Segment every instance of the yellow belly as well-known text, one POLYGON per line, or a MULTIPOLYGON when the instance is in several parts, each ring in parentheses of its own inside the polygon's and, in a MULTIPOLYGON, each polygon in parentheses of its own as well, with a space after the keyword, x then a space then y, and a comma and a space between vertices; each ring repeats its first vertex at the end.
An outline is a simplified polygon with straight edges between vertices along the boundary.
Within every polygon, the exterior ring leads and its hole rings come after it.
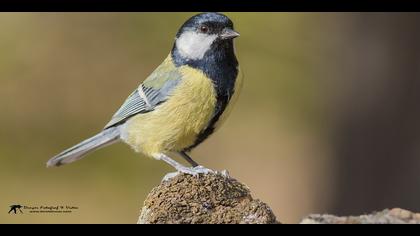
POLYGON ((124 141, 137 151, 149 156, 158 153, 163 153, 171 151, 179 151, 193 144, 198 134, 205 129, 213 114, 215 108, 216 100, 215 90, 211 80, 206 77, 201 71, 184 66, 179 69, 183 75, 183 79, 173 91, 169 99, 151 112, 137 115, 128 120, 125 127, 124 141))

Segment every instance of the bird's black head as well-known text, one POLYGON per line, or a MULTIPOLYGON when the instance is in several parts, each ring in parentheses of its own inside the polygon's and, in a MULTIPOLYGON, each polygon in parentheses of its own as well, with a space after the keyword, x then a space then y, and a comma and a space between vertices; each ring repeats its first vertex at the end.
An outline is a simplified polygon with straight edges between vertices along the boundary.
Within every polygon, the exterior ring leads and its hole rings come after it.
POLYGON ((202 13, 192 17, 185 22, 178 31, 172 51, 173 56, 176 60, 185 62, 194 61, 199 61, 204 59, 208 56, 213 56, 214 52, 220 56, 225 56, 222 54, 233 54, 233 39, 240 35, 234 30, 232 21, 225 15, 218 13, 202 13))

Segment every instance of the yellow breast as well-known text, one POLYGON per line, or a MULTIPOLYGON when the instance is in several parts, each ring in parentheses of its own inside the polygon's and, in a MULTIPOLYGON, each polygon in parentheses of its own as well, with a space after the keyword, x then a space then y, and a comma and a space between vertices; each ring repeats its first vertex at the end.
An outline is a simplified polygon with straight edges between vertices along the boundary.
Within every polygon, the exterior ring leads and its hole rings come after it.
POLYGON ((149 113, 139 114, 127 121, 126 126, 125 141, 136 150, 150 156, 156 153, 175 151, 179 151, 193 144, 198 134, 205 129, 213 114, 216 102, 216 93, 212 81, 205 76, 201 71, 185 66, 178 68, 183 75, 182 79, 172 93, 168 100, 149 113))

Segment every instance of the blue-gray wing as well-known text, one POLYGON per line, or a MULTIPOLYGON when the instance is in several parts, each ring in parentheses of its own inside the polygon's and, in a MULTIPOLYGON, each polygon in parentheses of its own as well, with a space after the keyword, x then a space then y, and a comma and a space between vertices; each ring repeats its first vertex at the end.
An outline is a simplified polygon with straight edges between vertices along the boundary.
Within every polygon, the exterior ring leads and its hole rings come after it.
POLYGON ((147 112, 151 110, 151 108, 147 107, 146 102, 141 98, 139 94, 138 89, 136 89, 133 93, 129 95, 129 96, 124 103, 119 109, 113 116, 112 118, 105 127, 104 129, 114 126, 118 124, 119 124, 135 114, 147 112))
POLYGON ((120 108, 113 116, 110 122, 106 125, 104 129, 118 125, 124 122, 131 117, 137 114, 145 113, 153 111, 158 105, 166 101, 175 87, 182 78, 182 74, 178 70, 172 62, 169 56, 135 91, 128 97, 120 108))

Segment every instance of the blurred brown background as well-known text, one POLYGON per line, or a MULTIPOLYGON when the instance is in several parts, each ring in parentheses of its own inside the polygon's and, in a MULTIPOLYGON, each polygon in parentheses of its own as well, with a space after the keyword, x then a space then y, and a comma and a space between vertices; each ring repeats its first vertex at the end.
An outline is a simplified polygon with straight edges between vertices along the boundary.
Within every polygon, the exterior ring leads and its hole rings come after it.
MULTIPOLYGON (((420 104, 420 14, 412 13, 226 13, 234 22, 241 35, 236 41, 236 52, 245 75, 245 86, 234 112, 221 130, 192 153, 199 163, 217 170, 228 169, 232 175, 249 186, 255 196, 271 205, 280 221, 287 223, 296 222, 309 213, 356 214, 397 206, 420 212, 420 104)), ((1 13, 0 48, 0 223, 135 223, 143 200, 147 194, 171 168, 164 163, 142 157, 122 143, 95 152, 82 161, 61 168, 45 169, 45 163, 50 157, 100 130, 132 90, 169 54, 177 28, 193 13, 1 13), (11 204, 36 205, 72 205, 80 208, 72 214, 6 214, 11 204)))

